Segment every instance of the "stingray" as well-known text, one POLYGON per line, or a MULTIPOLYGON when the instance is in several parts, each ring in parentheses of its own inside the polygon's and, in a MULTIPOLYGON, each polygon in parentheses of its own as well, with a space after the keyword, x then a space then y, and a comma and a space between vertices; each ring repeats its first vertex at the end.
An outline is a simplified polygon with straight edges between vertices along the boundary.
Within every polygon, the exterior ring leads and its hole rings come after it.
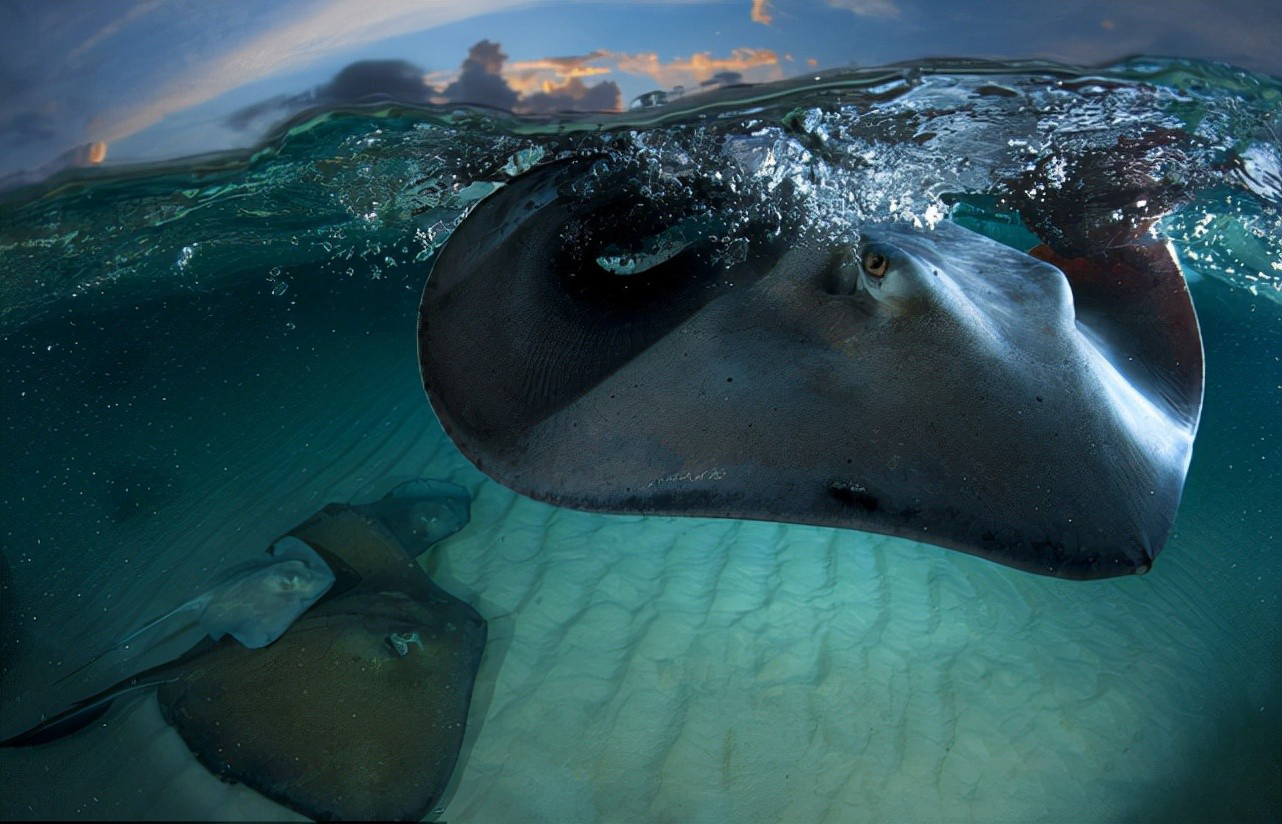
POLYGON ((391 490, 382 500, 362 506, 362 510, 390 530, 407 550, 420 555, 428 548, 455 533, 469 522, 471 497, 463 487, 444 481, 433 479, 418 479, 404 483, 391 490))
POLYGON ((198 630, 216 641, 228 634, 250 650, 264 647, 280 637, 297 618, 326 592, 334 582, 334 574, 317 553, 295 537, 285 536, 270 547, 266 558, 242 564, 218 576, 208 590, 163 615, 149 621, 59 680, 58 684, 89 667, 111 653, 129 649, 141 638, 161 632, 167 637, 198 630))
POLYGON ((2 742, 6 747, 40 744, 75 731, 101 714, 115 697, 154 687, 164 715, 207 769, 226 780, 237 781, 314 819, 418 820, 432 810, 446 788, 461 749, 472 688, 486 639, 486 624, 474 608, 438 588, 414 561, 411 553, 375 513, 403 517, 423 499, 392 496, 367 507, 331 504, 288 534, 307 545, 335 572, 333 587, 272 643, 252 650, 228 637, 217 643, 209 639, 176 660, 135 675, 79 703, 29 731, 2 742))
POLYGON ((570 160, 533 170, 480 203, 446 244, 426 284, 420 311, 419 349, 423 386, 443 427, 465 456, 493 479, 527 496, 561 506, 600 512, 712 516, 847 527, 916 539, 1050 576, 1087 579, 1145 572, 1163 546, 1178 506, 1201 408, 1203 371, 1200 332, 1183 276, 1166 245, 1142 241, 1069 260, 1039 249, 1059 267, 944 220, 931 229, 893 223, 755 239, 755 251, 736 265, 719 264, 699 240, 699 220, 668 204, 650 204, 626 181, 615 185, 590 178, 591 161, 570 160))

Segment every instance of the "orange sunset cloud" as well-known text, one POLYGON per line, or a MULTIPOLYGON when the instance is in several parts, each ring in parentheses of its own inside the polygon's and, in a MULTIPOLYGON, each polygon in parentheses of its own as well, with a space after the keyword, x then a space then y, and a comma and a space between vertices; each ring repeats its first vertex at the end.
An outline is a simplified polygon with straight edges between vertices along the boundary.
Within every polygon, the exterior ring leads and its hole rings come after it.
POLYGON ((688 58, 678 58, 665 62, 661 60, 656 53, 609 53, 618 69, 626 73, 651 77, 661 86, 696 85, 720 72, 740 72, 753 71, 756 76, 748 80, 773 80, 782 78, 778 55, 769 49, 737 48, 732 51, 730 57, 716 58, 708 52, 695 53, 688 58))
MULTIPOLYGON (((598 49, 587 54, 503 62, 497 69, 505 83, 514 91, 522 95, 577 93, 582 87, 583 79, 608 75, 616 71, 651 78, 657 86, 669 89, 676 86, 694 87, 725 74, 743 75, 743 82, 760 82, 780 79, 784 76, 778 55, 769 49, 735 48, 727 57, 714 57, 710 51, 664 61, 654 52, 626 53, 598 49)), ((440 89, 458 79, 458 70, 428 72, 424 77, 425 82, 440 89)))

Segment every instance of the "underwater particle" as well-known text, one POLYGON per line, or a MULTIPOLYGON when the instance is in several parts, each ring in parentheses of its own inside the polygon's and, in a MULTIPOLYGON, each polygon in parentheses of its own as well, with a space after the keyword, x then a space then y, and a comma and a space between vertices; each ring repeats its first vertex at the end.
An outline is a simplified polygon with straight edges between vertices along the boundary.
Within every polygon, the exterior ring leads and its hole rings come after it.
POLYGON ((728 240, 718 257, 718 261, 721 265, 729 267, 738 265, 746 261, 750 244, 747 238, 737 237, 728 240))
POLYGON ((193 258, 198 244, 195 243, 191 245, 183 246, 175 263, 176 267, 180 270, 185 270, 188 266, 193 258))

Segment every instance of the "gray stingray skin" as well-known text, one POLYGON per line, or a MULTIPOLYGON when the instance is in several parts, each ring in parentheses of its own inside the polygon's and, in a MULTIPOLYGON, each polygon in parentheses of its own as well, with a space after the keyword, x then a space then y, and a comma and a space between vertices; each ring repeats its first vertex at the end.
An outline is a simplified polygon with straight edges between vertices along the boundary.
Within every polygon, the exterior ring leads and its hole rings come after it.
POLYGON ((762 519, 856 528, 932 542, 1040 574, 1085 579, 1146 571, 1167 538, 1178 504, 1202 405, 1201 341, 1183 277, 1164 246, 1118 250, 1081 264, 1073 288, 1062 270, 945 221, 931 230, 898 225, 862 227, 862 243, 855 248, 793 238, 728 271, 714 272, 691 252, 678 255, 635 286, 594 266, 592 220, 609 221, 610 206, 573 193, 574 164, 535 171, 483 202, 452 237, 427 283, 420 315, 420 360, 428 398, 447 432, 467 457, 497 481, 533 498, 584 510, 762 519), (859 264, 872 251, 890 262, 884 278, 873 278, 859 264), (582 283, 605 280, 606 298, 582 283), (1080 281, 1085 302, 1075 308, 1074 289, 1080 281))

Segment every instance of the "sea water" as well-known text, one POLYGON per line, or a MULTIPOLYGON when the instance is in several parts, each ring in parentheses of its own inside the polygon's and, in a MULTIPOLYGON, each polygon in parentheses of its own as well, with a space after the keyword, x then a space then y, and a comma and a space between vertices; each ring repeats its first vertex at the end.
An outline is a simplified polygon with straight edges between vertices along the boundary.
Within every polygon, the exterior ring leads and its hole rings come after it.
MULTIPOLYGON (((424 559, 434 579, 489 617, 492 629, 445 818, 457 821, 674 820, 1275 820, 1282 811, 1282 146, 1282 83, 1220 65, 1143 58, 1090 72, 1049 64, 915 64, 738 89, 620 115, 526 120, 469 109, 355 109, 304 113, 253 152, 66 176, 0 198, 0 298, 4 592, 0 735, 81 696, 51 684, 146 617, 187 601, 215 571, 254 556, 325 503, 371 501, 406 479, 433 476, 465 485, 474 496, 472 524, 424 559), (485 479, 447 441, 424 398, 417 370, 414 314, 434 256, 472 204, 530 166, 573 154, 627 159, 647 196, 732 199, 745 219, 716 227, 715 253, 732 263, 758 241, 744 227, 808 222, 842 235, 868 220, 957 221, 1022 249, 1036 241, 994 193, 1018 179, 1040 198, 1068 186, 1059 162, 1157 130, 1169 138, 1134 158, 1171 190, 1156 230, 1172 242, 1188 274, 1206 349, 1207 397, 1183 504, 1166 548, 1148 576, 1093 582, 1050 580, 911 541, 840 530, 725 520, 591 515, 533 503, 485 479)), ((0 817, 264 819, 297 816, 203 770, 146 696, 118 706, 101 723, 53 745, 0 752, 0 817)))

